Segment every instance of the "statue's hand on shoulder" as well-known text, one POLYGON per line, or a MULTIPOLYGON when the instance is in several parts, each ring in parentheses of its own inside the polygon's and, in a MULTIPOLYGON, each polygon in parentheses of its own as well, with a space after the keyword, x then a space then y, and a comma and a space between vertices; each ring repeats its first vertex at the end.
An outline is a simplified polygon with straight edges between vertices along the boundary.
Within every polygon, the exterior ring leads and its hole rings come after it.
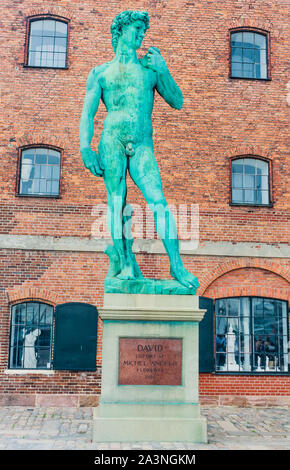
POLYGON ((144 67, 149 68, 154 71, 158 73, 166 73, 168 70, 165 59, 162 56, 158 48, 152 47, 150 47, 147 53, 144 57, 141 62, 144 67))
POLYGON ((98 154, 89 147, 81 150, 82 159, 85 166, 90 172, 96 176, 101 177, 102 177, 104 173, 104 169, 99 157, 98 154))

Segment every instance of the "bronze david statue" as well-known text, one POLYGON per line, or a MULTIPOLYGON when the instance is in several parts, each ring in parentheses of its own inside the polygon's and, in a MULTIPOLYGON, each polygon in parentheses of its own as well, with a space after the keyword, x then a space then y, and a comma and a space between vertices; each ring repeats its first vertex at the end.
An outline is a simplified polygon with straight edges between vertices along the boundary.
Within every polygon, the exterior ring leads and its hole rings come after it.
POLYGON ((183 104, 182 93, 173 78, 159 50, 152 46, 143 58, 139 59, 137 54, 149 25, 149 17, 147 12, 135 11, 122 11, 114 20, 111 26, 112 44, 115 55, 113 60, 93 68, 88 76, 87 87, 80 124, 80 150, 85 167, 97 177, 103 177, 107 193, 107 202, 110 213, 109 228, 114 245, 105 250, 111 261, 108 276, 112 283, 106 283, 109 291, 110 285, 125 286, 129 292, 133 293, 129 286, 137 285, 140 293, 185 293, 194 294, 199 285, 197 278, 185 269, 179 251, 179 243, 174 218, 168 207, 163 192, 161 179, 153 148, 151 116, 154 102, 155 90, 172 108, 181 109, 183 104), (127 172, 141 191, 147 203, 153 209, 155 225, 170 260, 170 272, 175 281, 164 280, 162 284, 170 289, 152 289, 152 281, 148 290, 141 289, 145 282, 132 251, 132 241, 124 229, 127 220, 123 212, 126 205, 127 186, 126 182, 127 172), (94 132, 94 119, 101 99, 107 110, 97 154, 91 147, 91 142, 94 132), (171 227, 171 232, 158 230, 165 224, 171 227), (176 235, 172 237, 172 227, 176 235), (171 289, 175 285, 177 289, 171 289))

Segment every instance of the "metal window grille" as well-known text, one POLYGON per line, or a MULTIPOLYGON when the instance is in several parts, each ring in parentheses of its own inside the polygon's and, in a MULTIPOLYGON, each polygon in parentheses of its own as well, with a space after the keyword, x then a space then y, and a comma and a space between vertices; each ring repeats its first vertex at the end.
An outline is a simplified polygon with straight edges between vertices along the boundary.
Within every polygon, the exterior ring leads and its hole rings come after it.
POLYGON ((263 34, 248 31, 231 32, 231 77, 236 78, 244 78, 267 79, 267 36, 263 34))
POLYGON ((51 368, 51 351, 52 341, 53 319, 53 307, 44 303, 32 302, 25 302, 13 306, 11 317, 10 340, 9 368, 21 369, 47 369, 51 368))
POLYGON ((217 299, 216 303, 215 320, 216 337, 215 354, 217 371, 231 372, 280 373, 288 372, 288 336, 287 301, 266 298, 252 297, 236 298, 217 299))
POLYGON ((66 68, 67 48, 67 44, 68 26, 66 22, 49 19, 43 19, 41 20, 34 20, 30 22, 29 35, 28 62, 27 61, 28 66, 38 67, 61 68, 66 68))
POLYGON ((232 161, 232 203, 260 205, 269 205, 270 201, 269 180, 269 166, 268 162, 259 159, 247 158, 237 159, 232 161))
POLYGON ((46 148, 30 148, 22 151, 21 156, 20 178, 19 185, 19 194, 23 195, 46 196, 59 196, 60 176, 60 152, 58 151, 46 148))

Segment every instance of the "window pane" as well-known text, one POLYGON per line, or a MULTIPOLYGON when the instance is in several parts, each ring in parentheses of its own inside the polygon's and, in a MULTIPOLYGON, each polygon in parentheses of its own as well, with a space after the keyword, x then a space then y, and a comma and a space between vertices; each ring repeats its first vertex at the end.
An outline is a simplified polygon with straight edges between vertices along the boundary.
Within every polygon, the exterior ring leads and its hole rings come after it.
POLYGON ((245 174, 243 177, 243 186, 241 187, 248 188, 254 188, 255 186, 255 176, 253 175, 245 174))
POLYGON ((47 167, 47 179, 52 179, 52 175, 53 167, 54 166, 50 165, 48 166, 47 167))
POLYGON ((49 305, 41 304, 40 305, 40 324, 43 325, 45 324, 48 325, 52 324, 53 316, 53 307, 49 305))
POLYGON ((40 190, 40 180, 38 179, 34 179, 32 185, 32 193, 35 194, 39 194, 40 190))
POLYGON ((243 63, 243 77, 248 78, 254 78, 254 64, 243 63))
POLYGON ((33 164, 34 162, 34 151, 32 150, 27 150, 22 152, 22 163, 29 164, 33 164))
POLYGON ((263 78, 267 78, 267 65, 265 63, 261 63, 260 66, 260 77, 263 78))
POLYGON ((232 179, 232 184, 234 188, 242 188, 243 186, 243 176, 240 174, 233 174, 232 179))
POLYGON ((26 303, 14 306, 13 305, 12 312, 12 323, 15 324, 24 324, 26 319, 26 303))
POLYGON ((53 182, 52 180, 52 194, 57 195, 59 192, 59 182, 54 180, 53 182))
POLYGON ((59 164, 60 162, 60 153, 56 151, 50 149, 48 152, 48 163, 51 164, 59 164))
POLYGON ((51 52, 42 52, 41 66, 46 67, 52 67, 53 65, 53 53, 51 52))
POLYGON ((255 61, 255 50, 253 49, 243 49, 243 62, 248 63, 254 63, 255 61))
POLYGON ((30 41, 30 51, 41 51, 42 41, 42 37, 40 36, 31 36, 30 41))
POLYGON ((255 203, 255 191, 251 190, 244 190, 244 202, 249 203, 255 203))
POLYGON ((40 329, 41 333, 39 336, 37 344, 39 348, 39 349, 43 347, 48 347, 50 346, 51 338, 51 329, 49 328, 42 328, 40 329))
POLYGON ((37 178, 36 179, 40 178, 41 170, 41 166, 39 165, 34 165, 32 174, 33 178, 37 178))
POLYGON ((47 180, 44 179, 40 180, 39 187, 40 194, 45 194, 46 192, 46 181, 47 180))
POLYGON ((32 21, 30 24, 30 34, 33 36, 42 36, 43 24, 43 20, 40 20, 36 21, 32 21))
POLYGON ((256 160, 247 158, 249 159, 247 159, 244 160, 244 172, 247 174, 255 174, 256 160))
POLYGON ((243 169, 244 159, 238 159, 240 160, 236 160, 232 161, 232 172, 235 173, 243 173, 243 169))
POLYGON ((60 171, 59 167, 55 166, 53 166, 52 169, 52 175, 53 179, 57 179, 58 180, 60 175, 60 171))
POLYGON ((55 53, 54 56, 54 66, 57 67, 65 67, 66 65, 66 54, 64 53, 55 53))
POLYGON ((39 304, 37 303, 27 303, 27 313, 26 324, 29 325, 38 325, 39 321, 39 304))
POLYGON ((56 37, 55 40, 55 44, 54 51, 57 52, 61 52, 65 53, 66 51, 66 42, 67 42, 66 38, 62 38, 56 37))
POLYGON ((239 33, 232 33, 231 36, 231 45, 234 46, 241 47, 242 45, 242 32, 237 32, 239 33))
POLYGON ((266 49, 266 36, 261 34, 255 33, 255 45, 262 49, 266 49))
POLYGON ((242 189, 233 189, 232 192, 232 201, 235 202, 244 202, 243 191, 242 189))
POLYGON ((46 51, 53 52, 54 48, 54 37, 43 37, 42 48, 43 51, 46 51))
POLYGON ((234 77, 241 77, 243 76, 242 67, 242 63, 232 62, 231 69, 231 75, 234 77))
POLYGON ((47 177, 47 165, 41 165, 40 170, 40 178, 42 179, 47 177))
POLYGON ((243 47, 246 48, 253 48, 254 46, 254 33, 250 32, 243 32, 243 47))
POLYGON ((242 62, 242 58, 243 56, 242 52, 242 48, 234 47, 233 46, 231 50, 232 60, 234 62, 242 62))
POLYGON ((275 315, 275 300, 269 299, 265 299, 264 302, 264 315, 268 315, 273 316, 275 315))
POLYGON ((47 180, 47 193, 53 195, 58 195, 59 193, 59 181, 51 180, 47 180))
POLYGON ((20 194, 30 194, 32 191, 32 180, 28 180, 30 181, 21 181, 20 184, 20 194))
POLYGON ((257 173, 260 174, 264 175, 268 175, 268 163, 262 160, 257 159, 256 161, 257 173))
POLYGON ((29 180, 32 177, 33 167, 31 164, 22 164, 21 171, 21 178, 23 182, 25 182, 29 180))
MULTIPOLYGON (((228 299, 228 315, 232 317, 233 316, 238 316, 239 314, 239 306, 240 302, 239 299, 228 299)), ((233 325, 233 322, 230 323, 233 325)))
POLYGON ((54 36, 55 34, 55 21, 53 20, 44 20, 43 25, 43 36, 54 36))
POLYGON ((241 190, 233 189, 232 192, 232 202, 239 203, 239 202, 243 202, 243 190, 241 190))
POLYGON ((29 66, 40 66, 41 64, 41 52, 29 52, 29 56, 28 63, 29 66))
POLYGON ((46 368, 44 369, 50 368, 50 349, 48 348, 42 348, 37 350, 37 367, 42 368, 46 368))
POLYGON ((59 37, 66 37, 67 35, 67 23, 62 22, 60 21, 56 21, 56 36, 59 37))
POLYGON ((45 164, 47 161, 47 149, 45 149, 37 148, 36 150, 35 163, 38 164, 45 164))

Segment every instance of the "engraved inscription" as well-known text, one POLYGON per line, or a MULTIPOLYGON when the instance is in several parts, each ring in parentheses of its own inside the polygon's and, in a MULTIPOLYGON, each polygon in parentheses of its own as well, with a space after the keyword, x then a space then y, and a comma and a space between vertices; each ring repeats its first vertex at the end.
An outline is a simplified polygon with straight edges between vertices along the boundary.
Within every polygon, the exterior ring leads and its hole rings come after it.
POLYGON ((181 385, 182 381, 182 339, 164 338, 120 338, 119 374, 118 381, 119 385, 181 385))

